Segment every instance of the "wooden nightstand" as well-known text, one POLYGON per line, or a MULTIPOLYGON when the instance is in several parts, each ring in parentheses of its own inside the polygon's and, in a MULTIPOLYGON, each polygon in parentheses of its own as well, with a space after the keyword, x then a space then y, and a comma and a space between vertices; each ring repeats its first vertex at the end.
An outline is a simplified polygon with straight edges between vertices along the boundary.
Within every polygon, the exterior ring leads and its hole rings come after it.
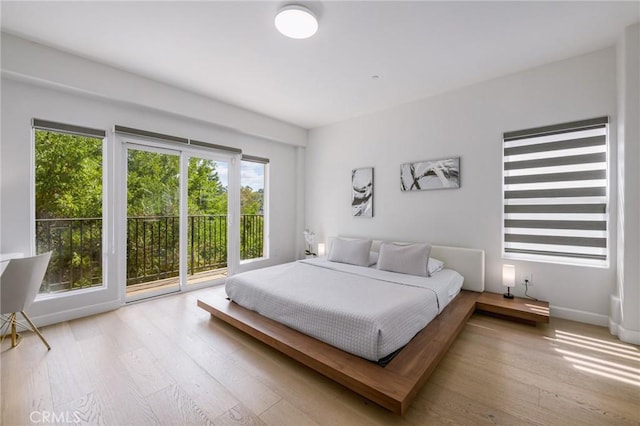
POLYGON ((502 294, 484 292, 478 298, 476 304, 476 310, 502 317, 533 325, 540 323, 549 323, 549 303, 542 301, 536 301, 529 299, 516 297, 513 299, 504 298, 502 294))

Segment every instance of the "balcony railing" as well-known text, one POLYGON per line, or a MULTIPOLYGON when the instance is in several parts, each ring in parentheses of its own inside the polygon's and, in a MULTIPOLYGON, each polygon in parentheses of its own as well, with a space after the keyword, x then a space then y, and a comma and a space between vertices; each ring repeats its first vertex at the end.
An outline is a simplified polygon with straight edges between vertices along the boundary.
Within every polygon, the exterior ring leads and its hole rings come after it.
POLYGON ((36 219, 36 253, 52 251, 52 256, 40 292, 51 293, 102 285, 102 218, 83 218, 81 219, 36 219))
MULTIPOLYGON (((102 218, 75 218, 71 219, 36 219, 36 248, 38 253, 53 251, 49 267, 40 291, 46 293, 66 291, 102 285, 102 218)), ((161 280, 179 276, 179 216, 158 216, 154 217, 127 217, 127 286, 161 280)), ((189 215, 188 219, 187 242, 188 275, 227 267, 227 215, 189 215)), ((263 257, 264 215, 241 215, 240 230, 240 259, 263 257)))

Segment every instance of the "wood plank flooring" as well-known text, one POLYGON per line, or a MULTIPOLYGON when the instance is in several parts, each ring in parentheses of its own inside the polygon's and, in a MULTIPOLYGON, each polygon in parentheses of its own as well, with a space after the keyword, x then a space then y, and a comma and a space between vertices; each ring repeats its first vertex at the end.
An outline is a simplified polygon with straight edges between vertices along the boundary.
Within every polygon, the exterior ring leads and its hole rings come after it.
POLYGON ((42 328, 53 349, 49 353, 34 334, 25 333, 22 344, 11 350, 6 340, 2 347, 0 370, 1 425, 49 424, 162 425, 368 425, 503 424, 576 425, 640 424, 640 348, 616 340, 603 328, 552 318, 550 323, 533 327, 479 314, 473 316, 403 417, 394 415, 220 321, 196 306, 196 300, 212 291, 207 289, 126 306, 116 311, 42 328))

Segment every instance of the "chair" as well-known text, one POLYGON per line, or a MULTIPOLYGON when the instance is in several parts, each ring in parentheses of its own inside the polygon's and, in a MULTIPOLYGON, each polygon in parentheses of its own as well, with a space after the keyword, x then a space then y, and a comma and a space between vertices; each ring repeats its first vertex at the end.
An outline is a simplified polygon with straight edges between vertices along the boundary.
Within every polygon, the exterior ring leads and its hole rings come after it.
POLYGON ((33 303, 41 285, 51 256, 51 252, 38 255, 24 258, 11 259, 0 277, 0 311, 3 321, 1 329, 3 330, 0 342, 6 337, 5 329, 11 326, 11 346, 16 347, 20 336, 16 332, 17 325, 30 329, 35 332, 49 350, 52 348, 24 311, 33 303), (21 324, 16 320, 19 311, 29 325, 21 324))

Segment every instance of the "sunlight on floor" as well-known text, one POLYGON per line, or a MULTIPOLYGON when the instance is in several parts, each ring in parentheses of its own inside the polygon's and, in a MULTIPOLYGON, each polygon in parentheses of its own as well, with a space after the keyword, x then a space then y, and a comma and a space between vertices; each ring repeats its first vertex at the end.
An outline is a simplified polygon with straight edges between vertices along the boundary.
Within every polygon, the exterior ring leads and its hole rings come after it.
POLYGON ((612 341, 583 336, 555 329, 556 337, 544 337, 558 345, 555 349, 567 361, 571 363, 575 369, 635 386, 640 387, 640 349, 633 345, 612 341))

